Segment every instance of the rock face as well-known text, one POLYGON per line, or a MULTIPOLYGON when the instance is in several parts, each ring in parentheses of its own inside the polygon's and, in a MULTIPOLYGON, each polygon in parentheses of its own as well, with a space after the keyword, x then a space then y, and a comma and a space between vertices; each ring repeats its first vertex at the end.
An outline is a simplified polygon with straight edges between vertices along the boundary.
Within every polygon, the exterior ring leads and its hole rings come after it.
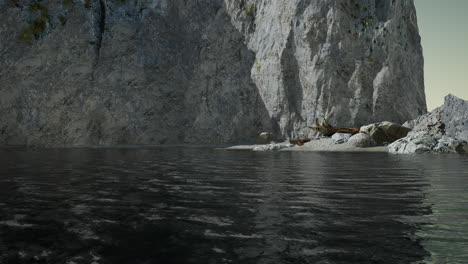
POLYGON ((254 139, 263 131, 273 131, 279 138, 309 136, 310 129, 305 128, 317 117, 323 116, 337 126, 352 127, 383 120, 398 122, 411 119, 426 112, 423 79, 423 60, 413 1, 401 0, 364 0, 357 9, 353 0, 277 1, 204 0, 70 1, 0 0, 0 145, 87 145, 239 142, 254 139))
POLYGON ((448 136, 453 137, 460 140, 468 141, 468 101, 462 99, 452 95, 448 95, 445 99, 444 108, 442 119, 445 125, 445 131, 448 136))
POLYGON ((316 1, 292 0, 259 1, 240 1, 233 0, 227 1, 227 9, 236 28, 246 36, 247 46, 257 55, 251 74, 269 113, 277 122, 282 134, 293 137, 302 136, 305 126, 313 123, 316 117, 326 117, 330 123, 338 127, 359 127, 365 124, 386 120, 402 124, 407 116, 417 116, 426 112, 423 82, 423 60, 414 5, 413 1, 400 0, 342 1, 320 0, 316 1))
POLYGON ((431 112, 421 116, 414 120, 407 121, 402 126, 407 127, 414 132, 423 131, 432 133, 437 134, 445 134, 445 125, 442 120, 443 107, 438 107, 431 112))

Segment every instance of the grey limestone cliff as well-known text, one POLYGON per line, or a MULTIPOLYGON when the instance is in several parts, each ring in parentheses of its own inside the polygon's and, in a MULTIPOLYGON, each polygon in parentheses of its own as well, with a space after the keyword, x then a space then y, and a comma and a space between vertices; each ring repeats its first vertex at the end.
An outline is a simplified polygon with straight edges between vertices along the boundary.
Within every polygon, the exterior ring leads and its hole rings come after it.
POLYGON ((311 132, 306 127, 317 117, 326 116, 331 123, 341 126, 357 126, 384 120, 396 122, 412 119, 426 112, 423 78, 423 60, 413 0, 278 0, 272 1, 224 0, 64 0, 0 0, 0 145, 97 145, 185 143, 225 143, 253 140, 261 131, 271 131, 279 137, 306 136, 311 132))

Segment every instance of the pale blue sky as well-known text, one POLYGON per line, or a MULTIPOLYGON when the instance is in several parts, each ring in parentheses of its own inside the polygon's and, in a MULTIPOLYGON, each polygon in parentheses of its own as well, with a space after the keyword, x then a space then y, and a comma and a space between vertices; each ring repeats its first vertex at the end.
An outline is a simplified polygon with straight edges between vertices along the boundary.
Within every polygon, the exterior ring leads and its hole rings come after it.
POLYGON ((425 82, 428 111, 443 104, 443 97, 449 93, 453 94, 468 101, 468 0, 415 0, 418 18, 418 24, 420 31, 424 53, 425 63, 425 82))

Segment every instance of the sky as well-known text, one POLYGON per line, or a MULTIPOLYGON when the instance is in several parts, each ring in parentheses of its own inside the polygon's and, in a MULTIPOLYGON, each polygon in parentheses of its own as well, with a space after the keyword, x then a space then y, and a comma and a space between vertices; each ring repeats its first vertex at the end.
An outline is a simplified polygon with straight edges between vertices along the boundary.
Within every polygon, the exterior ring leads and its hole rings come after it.
POLYGON ((422 41, 425 64, 425 87, 427 103, 429 111, 443 104, 443 98, 450 93, 463 99, 468 100, 468 0, 415 0, 418 19, 418 24, 422 41))

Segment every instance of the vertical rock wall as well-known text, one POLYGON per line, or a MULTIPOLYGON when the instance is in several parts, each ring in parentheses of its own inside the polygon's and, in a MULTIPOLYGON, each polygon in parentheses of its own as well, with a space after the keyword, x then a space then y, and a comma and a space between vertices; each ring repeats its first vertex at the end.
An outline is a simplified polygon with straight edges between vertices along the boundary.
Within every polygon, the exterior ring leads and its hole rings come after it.
POLYGON ((251 73, 270 114, 278 122, 283 134, 290 136, 307 135, 306 126, 313 123, 316 117, 326 117, 336 126, 358 126, 377 121, 387 120, 400 123, 411 117, 415 117, 426 112, 426 106, 424 90, 423 59, 421 41, 419 36, 414 2, 406 0, 301 0, 253 1, 227 0, 227 6, 234 25, 246 36, 248 47, 256 53, 256 61, 251 73))
POLYGON ((423 61, 413 1, 289 0, 262 1, 220 0, 114 0, 70 0, 65 1, 43 0, 0 0, 0 145, 44 145, 48 146, 81 145, 198 143, 229 143, 253 140, 260 131, 272 131, 283 137, 309 135, 307 127, 316 117, 327 116, 332 123, 342 126, 355 126, 374 121, 387 120, 399 122, 413 118, 426 111, 423 81, 423 61), (375 19, 365 27, 363 19, 369 12, 375 19), (356 8, 356 2, 363 2, 356 8))

